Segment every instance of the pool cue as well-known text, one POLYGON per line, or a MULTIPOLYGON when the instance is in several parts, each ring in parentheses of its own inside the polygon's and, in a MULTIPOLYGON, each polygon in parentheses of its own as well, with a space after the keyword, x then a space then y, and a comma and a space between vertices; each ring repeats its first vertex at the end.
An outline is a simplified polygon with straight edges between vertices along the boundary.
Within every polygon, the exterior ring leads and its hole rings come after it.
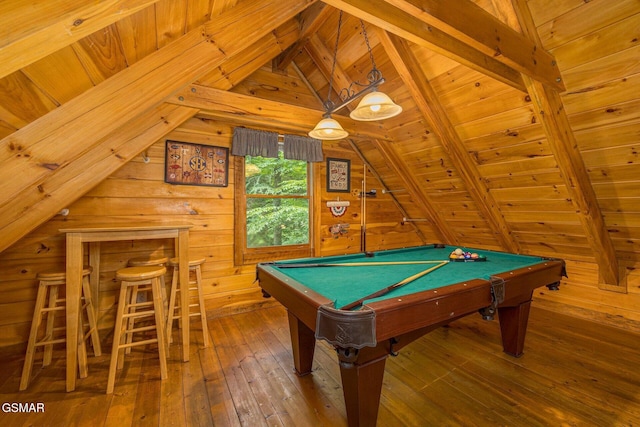
POLYGON ((362 298, 358 300, 346 305, 340 308, 340 310, 349 310, 363 304, 365 300, 375 298, 386 294, 395 289, 411 282, 449 263, 449 261, 444 261, 439 264, 435 266, 413 275, 402 280, 398 282, 362 298))
POLYGON ((361 252, 364 253, 366 252, 366 192, 365 194, 366 188, 366 164, 363 167, 363 178, 361 192, 361 217, 362 215, 361 222, 361 252))
POLYGON ((280 268, 300 268, 331 267, 349 267, 372 266, 397 265, 424 264, 429 264, 444 263, 449 262, 442 260, 427 260, 423 261, 396 261, 398 262, 391 261, 385 262, 381 261, 369 262, 360 262, 338 263, 300 263, 282 264, 274 263, 273 266, 280 268))

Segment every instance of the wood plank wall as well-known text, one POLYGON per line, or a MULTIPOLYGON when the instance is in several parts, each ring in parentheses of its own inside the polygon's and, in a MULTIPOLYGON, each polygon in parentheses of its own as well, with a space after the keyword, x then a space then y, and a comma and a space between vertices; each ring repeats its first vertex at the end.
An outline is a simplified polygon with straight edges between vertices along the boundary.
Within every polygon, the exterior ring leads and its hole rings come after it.
MULTIPOLYGON (((275 302, 263 298, 255 281, 255 265, 233 265, 234 234, 243 231, 234 229, 234 170, 229 170, 229 187, 209 187, 165 184, 164 179, 164 161, 165 139, 227 147, 231 146, 234 125, 195 118, 188 121, 117 171, 70 206, 68 216, 56 216, 3 253, 0 263, 0 327, 0 347, 15 346, 22 349, 27 339, 35 298, 37 272, 53 268, 63 268, 66 242, 57 230, 65 227, 101 224, 188 222, 194 225, 190 233, 190 255, 207 258, 203 268, 204 291, 209 315, 214 316, 246 310, 275 302)), ((325 156, 351 160, 351 193, 327 193, 325 162, 313 165, 314 174, 315 207, 319 224, 316 229, 315 255, 329 255, 359 252, 361 247, 361 203, 360 192, 365 166, 346 140, 338 143, 324 143, 325 156), (333 217, 326 205, 327 201, 338 198, 351 203, 343 217, 333 217), (350 224, 347 233, 335 238, 328 229, 336 223, 350 224)), ((173 256, 172 241, 129 241, 102 243, 99 302, 100 327, 105 330, 112 327, 118 284, 115 279, 115 271, 125 266, 129 258, 149 254, 173 256)), ((377 250, 422 244, 411 225, 397 226, 403 217, 389 196, 381 193, 381 186, 368 171, 367 182, 379 192, 375 199, 368 200, 367 229, 367 250, 377 250)))

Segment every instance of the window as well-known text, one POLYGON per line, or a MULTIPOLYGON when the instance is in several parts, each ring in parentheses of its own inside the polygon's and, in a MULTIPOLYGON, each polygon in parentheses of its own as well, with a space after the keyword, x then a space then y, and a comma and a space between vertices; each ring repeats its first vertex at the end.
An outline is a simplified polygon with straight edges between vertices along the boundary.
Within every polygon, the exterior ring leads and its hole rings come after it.
POLYGON ((285 159, 281 149, 276 158, 247 155, 236 159, 236 264, 248 264, 266 260, 306 256, 310 256, 311 227, 309 166, 306 161, 285 159))

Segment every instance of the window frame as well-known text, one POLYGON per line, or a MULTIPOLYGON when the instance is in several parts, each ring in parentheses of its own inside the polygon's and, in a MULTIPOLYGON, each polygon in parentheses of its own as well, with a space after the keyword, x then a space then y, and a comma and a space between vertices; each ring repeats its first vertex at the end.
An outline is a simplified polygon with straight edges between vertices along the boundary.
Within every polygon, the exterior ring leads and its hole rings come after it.
POLYGON ((288 196, 274 195, 252 195, 252 198, 258 198, 307 199, 309 208, 309 240, 308 244, 275 246, 252 248, 247 248, 246 227, 246 209, 248 196, 245 192, 245 157, 235 155, 234 164, 234 190, 235 194, 234 235, 234 265, 249 265, 261 262, 282 259, 312 257, 314 236, 313 191, 313 169, 307 161, 307 196, 297 195, 288 196))

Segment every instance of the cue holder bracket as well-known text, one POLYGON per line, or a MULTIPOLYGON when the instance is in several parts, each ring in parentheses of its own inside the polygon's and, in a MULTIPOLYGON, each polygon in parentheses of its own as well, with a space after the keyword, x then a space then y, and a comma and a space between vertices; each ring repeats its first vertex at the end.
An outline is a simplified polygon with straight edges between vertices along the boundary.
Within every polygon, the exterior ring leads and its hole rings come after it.
POLYGON ((336 309, 332 304, 322 305, 318 308, 316 321, 315 336, 317 340, 324 340, 337 347, 345 349, 359 349, 365 347, 374 347, 377 345, 376 336, 376 318, 375 311, 365 306, 358 310, 349 311, 336 309))
POLYGON ((377 191, 376 189, 372 189, 372 190, 362 193, 364 192, 360 192, 359 194, 359 197, 363 197, 363 193, 366 198, 375 198, 377 195, 377 191))

